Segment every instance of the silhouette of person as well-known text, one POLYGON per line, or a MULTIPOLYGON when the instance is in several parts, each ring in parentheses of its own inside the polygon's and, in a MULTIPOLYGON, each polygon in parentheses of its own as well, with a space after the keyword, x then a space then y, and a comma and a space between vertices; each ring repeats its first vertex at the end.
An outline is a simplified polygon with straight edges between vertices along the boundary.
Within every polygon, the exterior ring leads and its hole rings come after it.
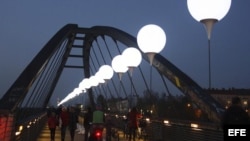
POLYGON ((249 124, 249 117, 247 113, 243 108, 241 104, 241 99, 238 97, 233 97, 231 102, 232 102, 231 106, 226 110, 222 118, 222 123, 223 129, 225 126, 232 125, 242 125, 249 124))
POLYGON ((60 114, 60 118, 61 124, 60 122, 61 130, 61 141, 65 141, 66 131, 67 128, 69 124, 69 119, 70 121, 69 117, 69 113, 67 108, 63 106, 62 109, 61 113, 60 114))
POLYGON ((98 125, 102 126, 105 122, 105 118, 104 113, 102 110, 102 109, 101 105, 97 104, 96 107, 96 109, 93 113, 93 118, 92 123, 98 125))
POLYGON ((129 113, 128 114, 128 119, 129 135, 129 141, 131 141, 132 138, 133 140, 134 141, 135 141, 136 136, 136 132, 138 128, 138 119, 140 114, 138 112, 136 108, 137 107, 133 107, 129 113))
POLYGON ((115 125, 110 114, 108 114, 105 116, 105 120, 106 134, 106 141, 111 141, 112 131, 112 127, 115 125))
POLYGON ((51 141, 54 141, 55 139, 55 132, 58 121, 57 116, 56 118, 56 113, 55 112, 51 112, 49 118, 48 116, 48 120, 47 123, 48 121, 48 126, 50 131, 50 135, 51 141))
POLYGON ((90 130, 92 119, 92 115, 93 113, 91 107, 89 107, 88 106, 87 111, 84 115, 84 125, 85 133, 84 137, 85 135, 85 140, 83 141, 88 141, 88 137, 90 130))
POLYGON ((102 109, 102 107, 99 103, 98 105, 97 103, 95 111, 93 111, 92 124, 90 131, 90 136, 89 140, 92 140, 94 136, 94 133, 95 129, 101 129, 99 130, 103 131, 105 122, 105 117, 104 113, 102 109))
POLYGON ((75 133, 75 131, 77 127, 78 119, 78 115, 74 107, 70 107, 69 110, 69 123, 68 127, 70 132, 71 141, 74 141, 75 133))

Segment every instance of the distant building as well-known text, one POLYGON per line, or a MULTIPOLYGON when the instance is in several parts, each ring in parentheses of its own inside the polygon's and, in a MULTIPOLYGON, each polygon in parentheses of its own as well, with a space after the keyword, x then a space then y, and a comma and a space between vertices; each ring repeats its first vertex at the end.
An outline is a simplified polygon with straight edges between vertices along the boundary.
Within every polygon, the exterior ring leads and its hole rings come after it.
POLYGON ((238 89, 232 88, 230 89, 213 89, 207 90, 210 95, 220 103, 226 108, 227 108, 231 105, 231 101, 232 97, 233 97, 237 96, 241 98, 243 107, 250 116, 250 89, 238 89))

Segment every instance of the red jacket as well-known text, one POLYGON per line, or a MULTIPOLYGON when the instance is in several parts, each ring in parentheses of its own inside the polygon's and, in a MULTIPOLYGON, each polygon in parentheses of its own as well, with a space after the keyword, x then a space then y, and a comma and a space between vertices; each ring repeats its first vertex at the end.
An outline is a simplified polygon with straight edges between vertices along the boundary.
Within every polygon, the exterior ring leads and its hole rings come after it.
POLYGON ((128 123, 129 127, 134 128, 138 128, 138 123, 139 113, 136 111, 131 111, 128 115, 128 123))
POLYGON ((50 116, 48 119, 48 127, 51 128, 56 128, 58 121, 56 117, 54 116, 50 116))
POLYGON ((62 111, 60 115, 61 121, 62 126, 68 126, 69 124, 70 117, 69 116, 69 112, 67 111, 62 111))

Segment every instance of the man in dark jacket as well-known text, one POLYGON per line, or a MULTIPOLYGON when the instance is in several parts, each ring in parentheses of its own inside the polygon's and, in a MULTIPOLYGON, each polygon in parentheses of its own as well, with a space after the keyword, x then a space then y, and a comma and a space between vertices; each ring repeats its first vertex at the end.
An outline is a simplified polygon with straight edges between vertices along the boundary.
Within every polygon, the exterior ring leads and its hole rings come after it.
POLYGON ((88 141, 88 135, 90 131, 91 124, 90 124, 92 121, 92 117, 93 113, 91 108, 89 106, 87 109, 87 113, 85 113, 84 118, 84 122, 85 136, 85 140, 83 141, 88 141))

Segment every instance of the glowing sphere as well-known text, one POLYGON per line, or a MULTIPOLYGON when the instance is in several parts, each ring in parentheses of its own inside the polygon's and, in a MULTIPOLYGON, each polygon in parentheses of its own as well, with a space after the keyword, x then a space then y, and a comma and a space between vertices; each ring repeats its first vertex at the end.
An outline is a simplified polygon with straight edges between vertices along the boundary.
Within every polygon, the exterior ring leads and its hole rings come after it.
POLYGON ((112 66, 113 70, 117 73, 125 73, 128 69, 128 67, 124 64, 126 64, 123 56, 122 55, 118 55, 114 57, 112 61, 112 66))
POLYGON ((83 91, 90 88, 91 86, 89 82, 89 78, 84 78, 79 84, 79 88, 83 91))
POLYGON ((141 63, 142 57, 141 52, 137 49, 133 47, 128 47, 130 48, 126 48, 122 53, 123 58, 124 56, 126 66, 130 67, 128 68, 132 67, 132 68, 136 67, 141 63))
POLYGON ((137 35, 137 42, 140 49, 145 53, 159 53, 165 46, 167 40, 166 35, 163 29, 157 25, 153 24, 149 24, 147 25, 142 27, 139 31, 137 35))
POLYGON ((112 78, 113 76, 113 72, 114 74, 112 67, 108 65, 102 65, 99 69, 99 73, 100 71, 101 75, 104 80, 108 80, 112 78))
POLYGON ((98 85, 99 83, 96 77, 94 76, 92 76, 89 78, 91 87, 94 87, 98 85))
POLYGON ((225 16, 228 12, 230 8, 231 4, 231 0, 187 0, 187 6, 189 11, 193 18, 199 22, 203 20, 210 19, 214 19, 219 21, 223 18, 225 17, 225 16))

